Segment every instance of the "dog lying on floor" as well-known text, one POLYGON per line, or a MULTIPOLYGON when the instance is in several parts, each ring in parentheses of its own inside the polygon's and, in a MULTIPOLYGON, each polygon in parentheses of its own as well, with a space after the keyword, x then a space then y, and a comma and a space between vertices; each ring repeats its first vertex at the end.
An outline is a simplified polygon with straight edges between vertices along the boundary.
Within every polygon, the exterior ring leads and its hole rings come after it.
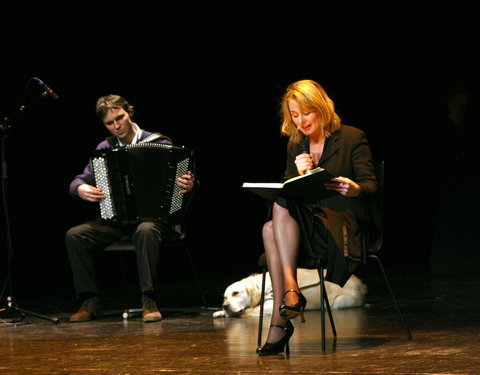
MULTIPOLYGON (((232 317, 259 316, 260 309, 262 274, 254 274, 228 286, 225 291, 222 310, 214 312, 213 318, 232 317)), ((352 275, 343 288, 336 284, 326 281, 325 284, 330 305, 332 309, 343 309, 363 306, 367 289, 365 285, 358 277, 352 275)), ((303 294, 307 300, 306 310, 316 310, 320 309, 320 283, 317 269, 311 269, 297 268, 297 274, 298 284, 303 294)), ((264 314, 271 315, 273 304, 273 294, 271 280, 267 271, 265 291, 264 314)))

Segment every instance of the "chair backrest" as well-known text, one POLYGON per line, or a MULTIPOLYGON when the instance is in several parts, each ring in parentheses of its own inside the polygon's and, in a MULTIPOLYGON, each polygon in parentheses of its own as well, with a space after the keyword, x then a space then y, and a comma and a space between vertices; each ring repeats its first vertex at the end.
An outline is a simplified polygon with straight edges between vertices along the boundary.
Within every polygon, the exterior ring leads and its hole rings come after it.
POLYGON ((376 176, 381 192, 383 192, 384 182, 384 177, 385 161, 381 160, 383 161, 378 161, 374 162, 374 168, 376 176))
POLYGON ((379 193, 375 199, 368 203, 369 216, 371 219, 371 226, 369 230, 371 237, 365 239, 367 243, 364 244, 364 249, 367 250, 363 252, 363 263, 366 263, 368 255, 377 251, 381 248, 383 240, 383 201, 384 183, 385 161, 376 161, 374 164, 375 175, 379 186, 379 193))

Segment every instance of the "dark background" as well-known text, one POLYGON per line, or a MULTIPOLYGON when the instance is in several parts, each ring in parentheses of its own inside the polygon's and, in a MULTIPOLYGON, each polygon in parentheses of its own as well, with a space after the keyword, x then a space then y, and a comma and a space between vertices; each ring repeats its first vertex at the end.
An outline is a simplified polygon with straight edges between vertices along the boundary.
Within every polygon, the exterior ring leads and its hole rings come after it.
MULTIPOLYGON (((478 272, 478 200, 477 167, 473 133, 477 123, 478 93, 478 39, 474 37, 479 16, 477 1, 215 1, 189 2, 177 1, 138 1, 127 4, 115 1, 82 1, 2 2, 0 9, 0 118, 13 113, 30 78, 37 75, 61 97, 57 102, 48 97, 29 106, 22 116, 14 118, 7 140, 9 202, 14 256, 14 284, 17 295, 48 290, 73 298, 70 270, 63 243, 64 233, 70 227, 98 214, 98 206, 72 200, 66 189, 75 174, 81 172, 95 146, 108 134, 93 114, 96 98, 113 92, 122 95, 136 107, 135 121, 143 128, 168 134, 175 142, 195 149, 201 188, 190 213, 188 240, 202 279, 214 280, 217 274, 220 287, 256 271, 256 260, 262 249, 260 229, 265 217, 265 202, 240 188, 243 181, 280 181, 284 170, 286 140, 279 135, 278 101, 288 83, 309 77, 324 85, 344 122, 366 131, 375 159, 386 161, 384 257, 390 268, 402 273, 478 272), (468 95, 466 117, 458 128, 449 118, 447 98, 458 92, 468 95)), ((168 253, 164 265, 165 276, 174 276, 187 264, 174 253, 168 253)), ((0 279, 3 285, 6 275, 6 256, 4 220, 2 216, 0 279)), ((43 92, 36 83, 28 88, 24 103, 29 103, 43 92)), ((114 262, 106 261, 104 267, 115 267, 114 262)))

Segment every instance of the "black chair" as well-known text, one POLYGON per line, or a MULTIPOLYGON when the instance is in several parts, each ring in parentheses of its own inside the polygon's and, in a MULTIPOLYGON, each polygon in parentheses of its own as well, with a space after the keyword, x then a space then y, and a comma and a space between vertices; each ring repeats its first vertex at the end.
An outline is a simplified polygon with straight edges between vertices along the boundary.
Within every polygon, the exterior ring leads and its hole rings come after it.
MULTIPOLYGON (((185 232, 182 225, 177 225, 173 227, 174 231, 173 237, 166 246, 170 247, 173 246, 183 249, 189 261, 195 283, 198 289, 203 307, 207 305, 204 293, 198 278, 198 276, 194 262, 189 249, 185 242, 185 232)), ((135 251, 131 236, 125 236, 109 245, 104 248, 104 251, 113 251, 120 252, 120 257, 124 289, 126 292, 127 286, 124 263, 122 253, 125 251, 135 251)), ((131 309, 126 307, 122 315, 125 320, 141 314, 143 309, 131 309)))
MULTIPOLYGON (((413 339, 409 328, 402 313, 397 299, 394 294, 388 277, 382 262, 377 254, 382 249, 383 239, 383 229, 379 229, 379 240, 377 244, 377 248, 374 253, 370 253, 364 252, 362 263, 366 264, 369 259, 373 259, 379 267, 385 281, 389 293, 391 297, 402 326, 408 340, 412 341, 413 339)), ((385 161, 379 161, 374 163, 375 171, 378 183, 379 183, 381 196, 375 202, 379 207, 375 210, 378 215, 383 215, 383 196, 382 198, 384 187, 384 177, 385 161)), ((377 220, 383 223, 382 217, 377 220)))
MULTIPOLYGON (((379 232, 379 239, 375 254, 369 254, 365 251, 362 255, 362 263, 366 264, 369 259, 375 260, 379 267, 384 278, 387 288, 392 299, 403 328, 408 340, 412 340, 412 335, 406 323, 397 300, 394 294, 390 283, 382 263, 379 257, 376 253, 381 249, 382 243, 382 233, 381 228, 378 228, 379 232)), ((322 352, 326 352, 325 321, 325 310, 327 311, 334 339, 336 339, 337 334, 325 286, 324 273, 324 264, 320 264, 318 270, 320 281, 321 320, 321 330, 322 352)), ((259 257, 258 264, 261 268, 263 273, 261 290, 262 290, 260 305, 259 325, 258 334, 258 346, 262 346, 263 312, 264 296, 267 266, 265 252, 259 257)), ((383 193, 384 177, 384 161, 379 161, 374 164, 376 176, 380 187, 381 193, 383 193)), ((372 208, 377 215, 381 215, 383 212, 382 199, 380 198, 374 203, 379 205, 372 208)), ((381 222, 381 217, 377 217, 377 222, 381 222)))

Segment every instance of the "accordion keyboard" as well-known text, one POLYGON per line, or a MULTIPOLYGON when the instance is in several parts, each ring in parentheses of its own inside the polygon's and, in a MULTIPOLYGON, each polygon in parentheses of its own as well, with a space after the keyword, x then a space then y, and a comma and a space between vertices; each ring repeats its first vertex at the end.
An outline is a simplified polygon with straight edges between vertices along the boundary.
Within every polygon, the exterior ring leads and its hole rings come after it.
POLYGON ((93 167, 95 171, 95 180, 97 188, 101 188, 106 198, 102 199, 99 203, 100 203, 100 211, 102 219, 111 219, 115 217, 115 210, 111 194, 111 187, 108 175, 107 163, 105 158, 92 158, 93 167))
MULTIPOLYGON (((179 185, 175 184, 173 191, 171 204, 170 209, 170 214, 178 211, 182 209, 183 197, 179 192, 183 189, 179 185)), ((177 164, 176 175, 176 179, 186 174, 188 170, 189 163, 189 159, 185 159, 177 164)))

